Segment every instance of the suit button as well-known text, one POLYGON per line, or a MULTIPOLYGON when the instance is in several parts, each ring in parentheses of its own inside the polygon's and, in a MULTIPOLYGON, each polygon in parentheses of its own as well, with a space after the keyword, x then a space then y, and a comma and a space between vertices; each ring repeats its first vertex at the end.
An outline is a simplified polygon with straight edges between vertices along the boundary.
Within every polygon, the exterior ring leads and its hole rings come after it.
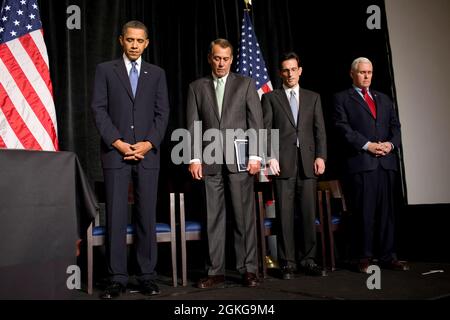
POLYGON ((132 129, 134 129, 134 125, 133 125, 129 127, 132 129))

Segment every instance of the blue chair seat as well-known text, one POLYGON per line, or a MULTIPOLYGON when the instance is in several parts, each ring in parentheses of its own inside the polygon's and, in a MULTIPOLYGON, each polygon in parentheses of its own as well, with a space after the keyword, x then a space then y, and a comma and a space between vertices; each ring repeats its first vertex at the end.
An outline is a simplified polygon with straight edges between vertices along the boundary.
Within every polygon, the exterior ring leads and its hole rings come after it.
POLYGON ((194 232, 201 231, 202 229, 201 224, 199 222, 193 221, 185 221, 185 228, 186 232, 194 232))
MULTIPOLYGON (((171 231, 170 226, 169 224, 163 223, 157 223, 156 226, 156 232, 158 233, 165 232, 169 232, 171 231)), ((106 235, 106 227, 104 226, 98 226, 94 227, 92 232, 93 236, 102 236, 106 235)), ((135 234, 135 226, 132 224, 128 224, 127 227, 127 234, 131 235, 135 234)))
POLYGON ((106 228, 103 226, 95 226, 92 231, 92 235, 95 236, 101 236, 106 234, 106 228))
POLYGON ((332 224, 336 225, 341 223, 341 217, 339 216, 332 216, 331 221, 332 224))
POLYGON ((157 233, 161 233, 170 232, 171 230, 170 225, 165 223, 157 223, 156 226, 156 231, 157 233))
POLYGON ((272 228, 273 224, 273 219, 269 218, 265 218, 264 221, 264 227, 267 228, 272 228))

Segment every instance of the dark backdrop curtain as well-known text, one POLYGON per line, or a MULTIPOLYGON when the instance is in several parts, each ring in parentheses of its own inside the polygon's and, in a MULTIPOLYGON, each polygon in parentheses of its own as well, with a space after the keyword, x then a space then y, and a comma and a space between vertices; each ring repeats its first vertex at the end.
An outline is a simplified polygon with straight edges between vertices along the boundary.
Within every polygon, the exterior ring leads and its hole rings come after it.
MULTIPOLYGON (((103 180, 99 157, 99 139, 90 109, 91 92, 96 64, 119 57, 122 52, 117 40, 122 25, 128 20, 137 19, 143 21, 150 29, 150 44, 143 57, 147 61, 158 65, 166 70, 169 90, 171 109, 169 126, 163 148, 161 177, 163 181, 175 181, 179 185, 189 180, 185 166, 174 166, 170 160, 170 150, 175 143, 170 141, 171 132, 176 128, 185 127, 185 100, 188 83, 210 72, 207 62, 207 52, 210 41, 219 37, 227 38, 235 47, 235 59, 240 35, 240 28, 244 6, 244 0, 194 0, 178 2, 163 0, 146 1, 142 0, 39 0, 50 64, 58 122, 60 149, 76 152, 90 180, 103 180), (67 30, 66 21, 69 16, 66 11, 71 4, 81 7, 81 30, 67 30)), ((251 15, 255 30, 274 87, 281 85, 277 70, 278 58, 285 51, 294 50, 301 56, 303 72, 300 82, 301 86, 319 92, 322 98, 329 139, 329 157, 327 174, 330 178, 338 174, 338 161, 331 120, 331 102, 332 94, 351 85, 349 70, 352 60, 359 56, 367 56, 374 64, 373 87, 390 95, 394 95, 384 4, 383 0, 321 1, 289 0, 254 0, 251 15), (370 14, 366 13, 367 7, 374 4, 381 8, 382 25, 380 30, 369 30, 365 25, 370 14)))

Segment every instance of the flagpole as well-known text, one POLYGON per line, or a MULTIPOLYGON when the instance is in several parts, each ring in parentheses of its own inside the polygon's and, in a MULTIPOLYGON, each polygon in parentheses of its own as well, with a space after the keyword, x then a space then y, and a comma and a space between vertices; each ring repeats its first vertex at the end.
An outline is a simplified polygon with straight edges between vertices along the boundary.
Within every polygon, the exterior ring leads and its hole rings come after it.
POLYGON ((249 12, 250 11, 249 6, 250 4, 250 6, 252 5, 251 1, 253 0, 244 0, 245 5, 245 9, 244 10, 249 12))

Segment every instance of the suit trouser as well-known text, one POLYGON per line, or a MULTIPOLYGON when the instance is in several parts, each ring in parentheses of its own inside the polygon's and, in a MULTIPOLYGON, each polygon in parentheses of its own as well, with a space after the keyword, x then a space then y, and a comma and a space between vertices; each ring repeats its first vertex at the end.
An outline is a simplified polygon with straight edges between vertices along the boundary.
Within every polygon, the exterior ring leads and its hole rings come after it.
POLYGON ((278 225, 277 241, 278 245, 278 254, 281 266, 286 266, 295 267, 298 260, 302 266, 314 262, 316 254, 316 228, 315 224, 316 210, 316 179, 312 178, 306 178, 303 174, 301 163, 300 155, 298 155, 298 173, 296 177, 274 179, 275 202, 278 225))
POLYGON ((354 174, 349 177, 351 206, 353 223, 352 224, 352 253, 354 257, 359 259, 366 258, 372 258, 374 255, 374 239, 379 247, 379 257, 381 261, 388 262, 396 258, 394 247, 394 228, 395 224, 394 205, 394 201, 393 197, 394 193, 395 171, 385 170, 380 166, 376 170, 368 171, 354 174))
POLYGON ((117 169, 104 169, 104 175, 106 194, 107 251, 108 270, 112 281, 116 281, 126 285, 128 280, 127 263, 127 248, 126 239, 128 219, 128 187, 131 178, 134 186, 135 207, 133 219, 135 227, 135 243, 137 263, 139 270, 138 279, 141 280, 153 279, 156 275, 154 270, 157 262, 156 221, 156 205, 159 169, 144 169, 141 164, 135 165, 127 165, 117 169))
POLYGON ((210 265, 208 269, 208 275, 221 275, 225 274, 225 255, 226 233, 226 217, 225 188, 229 189, 234 215, 235 228, 234 231, 234 243, 236 258, 236 269, 242 274, 246 272, 257 273, 257 257, 256 216, 254 210, 254 181, 253 177, 247 173, 236 173, 222 172, 217 174, 205 176, 205 183, 207 214, 207 229, 210 265))

